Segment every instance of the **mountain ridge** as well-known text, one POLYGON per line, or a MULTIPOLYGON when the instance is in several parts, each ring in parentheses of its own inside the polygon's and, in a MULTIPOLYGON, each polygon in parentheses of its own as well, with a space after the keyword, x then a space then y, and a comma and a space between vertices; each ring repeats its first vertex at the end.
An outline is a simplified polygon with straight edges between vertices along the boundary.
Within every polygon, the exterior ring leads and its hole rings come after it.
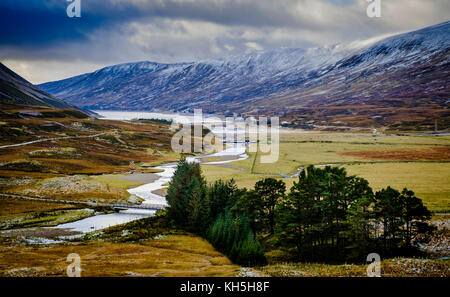
POLYGON ((205 112, 268 114, 294 114, 296 109, 324 106, 365 105, 416 107, 434 105, 439 108, 445 105, 450 92, 447 86, 450 66, 450 21, 418 30, 393 36, 359 47, 354 44, 308 49, 285 49, 273 51, 257 51, 227 58, 185 63, 167 64, 148 61, 122 64, 106 67, 93 72, 59 81, 38 85, 43 89, 77 106, 93 109, 128 110, 153 110, 188 111, 201 107, 205 112))

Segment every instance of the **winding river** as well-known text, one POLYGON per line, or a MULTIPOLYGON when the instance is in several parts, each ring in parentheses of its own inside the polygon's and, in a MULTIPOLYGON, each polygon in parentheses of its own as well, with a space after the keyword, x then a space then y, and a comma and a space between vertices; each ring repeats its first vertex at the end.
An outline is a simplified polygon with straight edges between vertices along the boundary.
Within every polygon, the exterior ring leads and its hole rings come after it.
MULTIPOLYGON (((100 214, 87 218, 69 223, 59 225, 53 228, 67 229, 83 233, 99 230, 116 225, 147 217, 153 216, 156 211, 131 209, 109 214, 100 214)), ((177 163, 169 163, 154 167, 163 171, 154 174, 160 177, 152 182, 128 190, 129 193, 137 196, 143 199, 143 204, 158 204, 167 206, 167 202, 164 196, 154 193, 159 190, 163 189, 172 178, 176 169, 177 163)), ((246 143, 226 143, 226 149, 206 156, 187 157, 187 162, 197 162, 201 164, 223 164, 246 159, 249 157, 246 153, 246 143), (219 159, 218 161, 205 162, 201 160, 206 157, 213 157, 219 159)), ((105 119, 114 120, 130 120, 140 118, 156 118, 172 120, 183 124, 188 117, 175 114, 167 114, 140 112, 95 111, 105 119)), ((207 122, 208 118, 203 121, 207 122)))
MULTIPOLYGON (((62 228, 83 233, 98 230, 154 215, 156 211, 132 209, 128 209, 116 213, 106 214, 98 214, 88 218, 48 228, 62 228)), ((165 188, 167 184, 172 178, 176 169, 177 163, 167 163, 153 168, 162 170, 158 173, 155 173, 159 178, 149 183, 128 190, 129 193, 137 196, 143 199, 143 204, 158 204, 167 206, 167 202, 164 196, 159 195, 161 189, 165 188)), ((246 153, 246 143, 234 142, 232 143, 225 143, 226 149, 222 151, 207 155, 191 157, 186 158, 188 162, 197 162, 201 164, 224 164, 246 159, 248 156, 246 153), (204 157, 218 159, 214 161, 202 161, 204 157)), ((125 121, 135 119, 147 119, 154 118, 170 120, 181 124, 195 122, 195 118, 191 115, 177 114, 168 114, 149 112, 132 112, 110 111, 94 111, 105 119, 125 121)), ((244 130, 240 130, 236 129, 223 131, 211 129, 217 134, 240 134, 247 132, 244 130)), ((202 119, 203 123, 210 124, 214 124, 218 118, 206 117, 202 119)), ((304 167, 299 167, 296 173, 292 175, 285 175, 280 173, 280 176, 287 178, 297 177, 304 167)), ((340 165, 338 164, 321 164, 315 166, 320 167, 330 165, 340 165)), ((280 133, 289 133, 289 131, 280 131, 280 133)), ((246 131, 251 133, 256 133, 256 131, 246 131)))

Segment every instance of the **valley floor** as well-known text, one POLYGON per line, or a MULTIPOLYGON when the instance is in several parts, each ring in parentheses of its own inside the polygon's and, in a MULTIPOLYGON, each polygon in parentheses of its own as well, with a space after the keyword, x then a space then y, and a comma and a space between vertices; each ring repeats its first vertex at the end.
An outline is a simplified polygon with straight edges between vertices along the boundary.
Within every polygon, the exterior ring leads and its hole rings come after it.
MULTIPOLYGON (((84 276, 365 276, 366 265, 335 265, 286 261, 269 254, 269 266, 250 269, 235 265, 203 239, 180 230, 174 230, 159 217, 141 220, 91 233, 84 237, 68 240, 60 236, 74 235, 66 230, 49 231, 45 228, 91 216, 94 212, 81 205, 25 201, 0 198, 0 276, 66 276, 67 257, 70 253, 80 254, 84 276)), ((39 129, 47 120, 37 118, 29 120, 20 119, 5 119, 0 126, 2 137, 1 145, 9 145, 46 137, 106 133, 97 137, 48 141, 15 147, 6 147, 0 151, 0 192, 67 200, 107 202, 139 202, 125 190, 154 180, 154 170, 148 167, 175 160, 179 157, 169 151, 170 132, 166 126, 150 122, 103 121, 60 118, 52 120, 49 133, 39 129)), ((449 218, 446 213, 450 212, 450 136, 397 136, 348 133, 302 132, 281 134, 280 157, 276 164, 262 164, 259 154, 249 153, 250 158, 228 164, 202 165, 203 173, 209 181, 234 178, 239 186, 250 188, 263 177, 276 177, 285 181, 289 189, 297 177, 282 178, 281 174, 292 175, 308 165, 322 166, 329 164, 345 167, 350 174, 356 174, 367 179, 375 190, 391 185, 399 189, 406 187, 414 191, 434 214, 433 218, 441 230, 427 248, 433 254, 427 259, 409 259, 403 258, 383 260, 382 271, 384 276, 450 276, 449 245, 449 218)))
POLYGON ((171 235, 162 238, 145 240, 139 243, 90 242, 66 245, 37 246, 0 246, 0 276, 66 276, 67 263, 66 259, 69 254, 76 253, 80 255, 81 259, 82 276, 86 277, 95 276, 237 276, 240 272, 240 267, 231 263, 228 259, 211 247, 209 243, 202 239, 191 235, 171 235))
POLYGON ((415 192, 432 212, 450 212, 450 136, 407 136, 380 134, 374 137, 371 133, 304 132, 280 134, 279 157, 277 163, 260 163, 261 154, 251 153, 249 159, 222 165, 203 165, 202 169, 209 182, 221 178, 234 178, 238 186, 252 188, 257 181, 266 177, 281 178, 286 184, 288 190, 298 178, 294 177, 282 178, 282 175, 292 175, 309 165, 314 165, 320 167, 327 165, 345 167, 348 173, 352 175, 357 175, 368 180, 372 188, 376 191, 389 185, 400 190, 406 187, 415 192))

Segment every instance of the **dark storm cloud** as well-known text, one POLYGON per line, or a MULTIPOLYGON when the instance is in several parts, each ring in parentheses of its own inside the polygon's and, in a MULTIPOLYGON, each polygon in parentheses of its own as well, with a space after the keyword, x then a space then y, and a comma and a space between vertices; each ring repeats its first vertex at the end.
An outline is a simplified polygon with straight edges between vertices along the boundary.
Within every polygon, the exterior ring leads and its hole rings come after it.
POLYGON ((25 46, 30 45, 43 45, 59 41, 70 40, 82 40, 86 38, 86 34, 93 30, 102 26, 110 26, 115 24, 115 20, 88 10, 84 10, 81 18, 68 18, 66 14, 66 7, 69 2, 61 1, 15 1, 3 0, 0 3, 0 45, 7 45, 25 46))
POLYGON ((57 79, 93 70, 102 66, 130 61, 147 60, 166 62, 177 62, 219 57, 260 49, 268 50, 286 47, 308 47, 347 42, 416 29, 448 20, 450 0, 382 0, 382 19, 371 19, 366 16, 367 0, 81 0, 81 18, 70 18, 66 16, 67 0, 0 0, 0 60, 34 82, 57 79), (42 71, 44 64, 49 66, 42 71))
POLYGON ((172 0, 160 1, 116 1, 94 0, 81 0, 82 6, 82 18, 68 18, 66 14, 66 8, 69 3, 63 0, 42 1, 38 0, 1 0, 0 5, 0 28, 1 44, 25 45, 30 44, 43 44, 63 40, 79 40, 86 39, 89 32, 104 27, 110 27, 110 29, 127 22, 149 20, 156 18, 185 19, 207 21, 232 26, 236 25, 257 26, 302 26, 306 28, 320 25, 305 21, 292 14, 289 10, 295 1, 281 1, 274 5, 267 1, 239 1, 235 0, 225 1, 202 0, 194 1, 176 1, 172 0))

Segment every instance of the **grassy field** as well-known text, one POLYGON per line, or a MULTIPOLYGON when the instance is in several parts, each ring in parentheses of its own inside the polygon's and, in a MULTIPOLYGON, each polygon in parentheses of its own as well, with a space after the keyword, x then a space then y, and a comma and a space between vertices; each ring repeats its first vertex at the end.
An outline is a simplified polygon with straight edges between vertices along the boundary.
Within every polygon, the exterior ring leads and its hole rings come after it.
POLYGON ((19 146, 0 148, 0 175, 5 177, 18 176, 51 177, 72 174, 97 174, 125 172, 140 169, 140 164, 156 165, 162 162, 178 160, 179 156, 171 151, 170 142, 173 132, 169 129, 171 125, 148 121, 113 121, 90 118, 75 118, 61 110, 51 110, 36 107, 17 110, 10 110, 10 118, 4 119, 4 124, 0 126, 0 146, 4 146, 40 140, 40 142, 19 146), (19 116, 24 109, 42 114, 42 116, 31 116, 24 118, 19 116))
MULTIPOLYGON (((142 185, 148 183, 152 182, 159 178, 159 177, 150 172, 145 173, 125 174, 110 174, 90 176, 94 179, 98 181, 103 182, 111 186, 114 186, 125 190, 142 185)), ((151 171, 157 172, 161 170, 154 169, 151 171)))
POLYGON ((289 188, 297 178, 283 178, 279 174, 291 175, 295 173, 299 167, 310 165, 319 165, 332 164, 336 166, 344 166, 350 173, 366 178, 370 183, 374 190, 378 190, 389 185, 400 190, 407 187, 415 192, 433 212, 450 211, 450 136, 391 136, 354 133, 319 133, 307 132, 305 133, 292 133, 280 134, 280 152, 278 162, 271 164, 260 163, 260 154, 250 153, 250 159, 222 165, 203 165, 202 169, 208 181, 213 181, 220 178, 226 179, 234 178, 239 186, 251 188, 255 182, 265 177, 274 177, 283 179, 289 188))
POLYGON ((21 228, 41 227, 52 226, 82 219, 93 215, 95 211, 81 208, 81 206, 43 202, 16 200, 4 198, 0 198, 0 230, 5 230, 21 228))
POLYGON ((72 209, 76 206, 70 205, 66 205, 53 203, 49 203, 29 201, 14 200, 8 199, 0 198, 0 221, 4 221, 19 218, 25 216, 32 216, 43 212, 50 211, 65 209, 72 209))
POLYGON ((34 215, 29 215, 20 217, 13 220, 5 221, 0 222, 0 229, 15 229, 20 228, 43 227, 48 227, 75 221, 83 219, 94 215, 94 211, 87 209, 80 209, 78 210, 56 210, 44 212, 34 215))
MULTIPOLYGON (((232 263, 202 238, 172 227, 163 214, 152 218, 139 220, 116 226, 100 231, 91 232, 83 238, 63 244, 35 245, 23 245, 18 237, 0 237, 0 276, 66 276, 67 254, 76 253, 81 257, 82 276, 174 276, 178 277, 195 276, 225 277, 232 276, 315 277, 366 277, 367 264, 340 264, 304 263, 276 260, 277 255, 268 255, 269 265, 263 267, 243 268, 232 263)), ((407 276, 449 277, 449 260, 396 258, 381 261, 381 270, 382 276, 402 277, 407 276)))
POLYGON ((175 235, 157 239, 143 241, 138 244, 131 243, 93 242, 71 245, 55 245, 50 247, 42 246, 26 247, 20 246, 0 245, 0 276, 66 276, 67 263, 66 258, 71 253, 76 253, 80 255, 81 261, 82 276, 90 277, 97 276, 235 276, 240 272, 240 267, 231 263, 228 259, 218 252, 206 241, 198 237, 190 235, 175 235))
POLYGON ((63 244, 25 246, 21 244, 20 237, 0 237, 0 276, 66 276, 67 263, 66 258, 71 253, 77 253, 81 259, 82 276, 225 276, 237 276, 241 271, 241 267, 233 264, 224 256, 218 252, 206 241, 200 237, 172 228, 163 215, 111 227, 101 232, 93 232, 78 240, 63 244))
POLYGON ((450 211, 450 163, 419 163, 413 162, 411 163, 393 163, 344 165, 348 173, 360 176, 365 178, 369 181, 371 186, 374 190, 378 190, 389 185, 400 190, 406 187, 413 190, 418 197, 422 198, 426 206, 433 211, 450 211))
MULTIPOLYGON (((262 272, 273 277, 363 277, 367 276, 366 271, 368 266, 351 264, 334 265, 317 263, 277 263, 260 268, 262 272)), ((449 261, 444 261, 429 259, 395 258, 381 261, 380 266, 381 276, 386 277, 450 277, 449 267, 450 265, 449 261)))
POLYGON ((74 117, 73 112, 42 107, 25 107, 21 109, 9 109, 9 117, 2 120, 0 128, 0 149, 0 192, 67 200, 87 200, 103 202, 138 202, 137 198, 130 195, 126 190, 143 184, 154 178, 150 175, 156 171, 150 167, 166 162, 179 160, 179 155, 171 151, 170 140, 174 132, 169 129, 171 125, 152 121, 119 121, 101 120, 84 116, 74 117), (24 111, 34 112, 35 116, 21 117, 20 113, 24 111), (8 145, 21 144, 38 140, 46 140, 8 148, 8 145), (136 179, 141 174, 148 174, 147 178, 136 179), (130 172, 136 173, 136 177, 128 178, 130 172))

